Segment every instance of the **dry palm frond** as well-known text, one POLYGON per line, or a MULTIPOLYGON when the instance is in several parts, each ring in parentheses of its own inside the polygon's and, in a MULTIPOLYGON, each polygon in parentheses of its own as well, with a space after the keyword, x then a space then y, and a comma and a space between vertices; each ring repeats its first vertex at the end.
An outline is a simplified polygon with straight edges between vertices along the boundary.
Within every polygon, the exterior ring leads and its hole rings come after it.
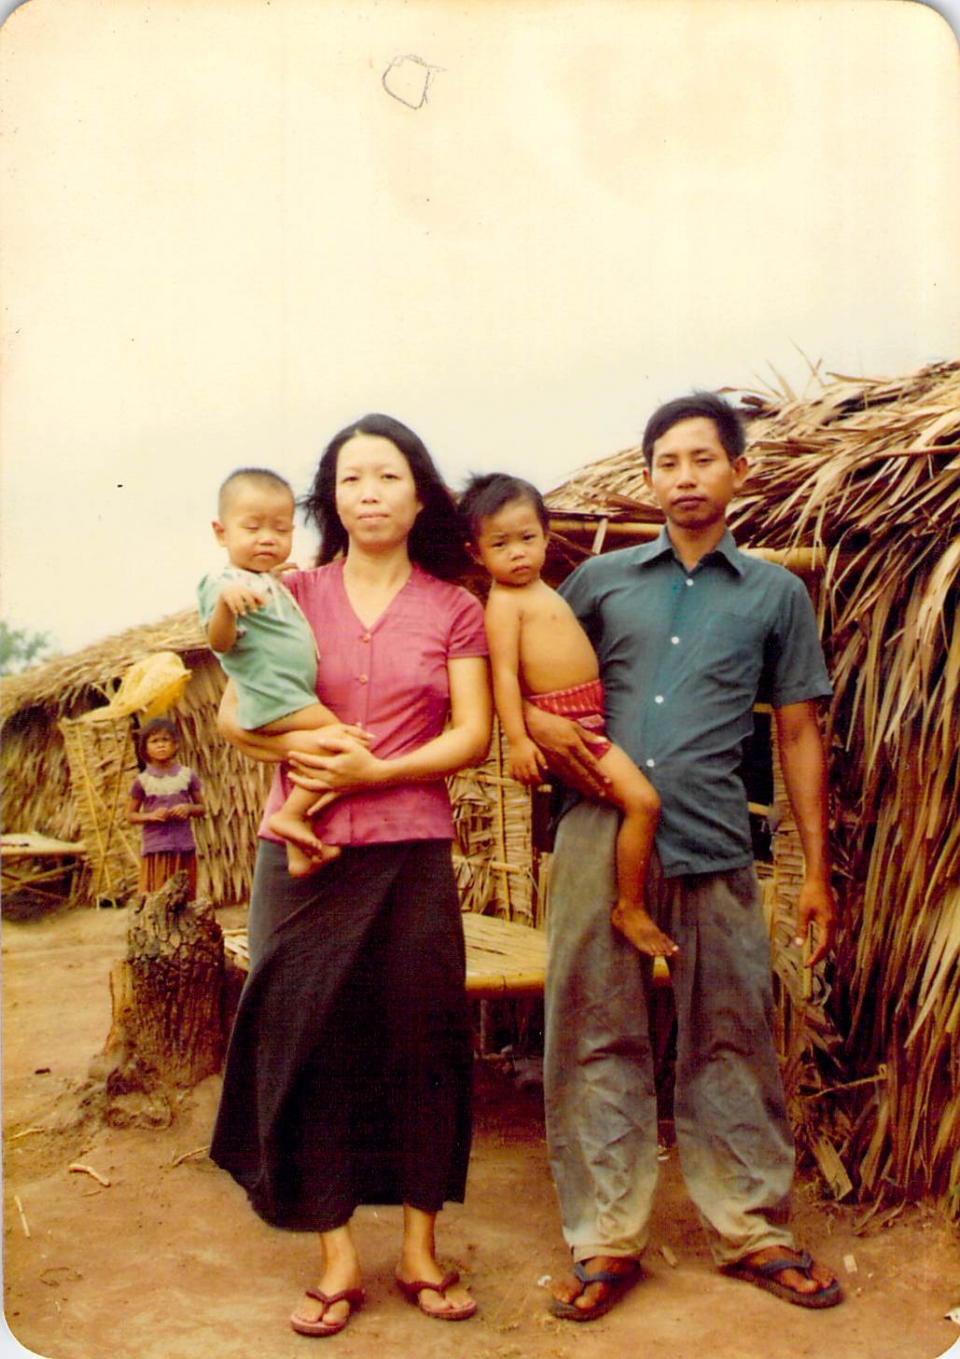
MULTIPOLYGON (((901 379, 859 379, 830 374, 813 400, 799 400, 789 391, 752 394, 742 402, 748 417, 751 476, 729 515, 738 540, 756 547, 822 549, 825 561, 816 599, 835 691, 828 719, 835 853, 845 901, 830 1007, 838 1032, 826 1046, 788 992, 781 1008, 788 1075, 832 1109, 829 1136, 840 1136, 848 1170, 862 1192, 936 1193, 960 1216, 960 816, 960 633, 956 624, 960 585, 960 363, 938 363, 901 379)), ((616 546, 643 540, 657 515, 642 485, 640 451, 632 448, 577 474, 546 499, 566 525, 571 514, 616 519, 616 546), (617 505, 618 495, 651 507, 629 515, 617 505)), ((806 1113, 797 1121, 811 1143, 818 1134, 806 1113)), ((586 532, 575 543, 580 559, 590 551, 586 532)))
POLYGON ((960 571, 960 364, 943 364, 898 383, 843 382, 809 415, 790 402, 756 420, 749 431, 758 466, 732 519, 739 537, 775 545, 822 543, 828 552, 819 605, 835 689, 830 722, 838 866, 847 885, 844 928, 838 959, 836 1012, 846 1029, 842 1055, 848 1080, 885 1066, 886 1080, 858 1130, 863 1156, 851 1169, 865 1189, 950 1195, 957 1173, 956 1139, 960 1122, 960 904, 956 887, 960 850, 957 828, 960 646, 956 624, 960 571), (804 452, 790 448, 800 430, 804 452))

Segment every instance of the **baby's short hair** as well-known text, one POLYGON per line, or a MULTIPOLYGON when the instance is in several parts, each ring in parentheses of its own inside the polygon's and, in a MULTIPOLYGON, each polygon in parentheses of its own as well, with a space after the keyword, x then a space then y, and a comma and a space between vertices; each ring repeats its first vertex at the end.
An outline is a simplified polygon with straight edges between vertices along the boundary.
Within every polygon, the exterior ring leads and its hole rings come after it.
POLYGON ((549 514, 540 491, 526 480, 506 473, 473 474, 458 501, 458 509, 471 538, 475 540, 482 526, 483 521, 498 513, 505 505, 518 500, 528 501, 532 506, 545 532, 549 529, 549 514))
POLYGON ((232 496, 241 484, 249 484, 264 489, 280 490, 285 492, 295 501, 293 489, 286 479, 272 470, 258 467, 244 467, 233 470, 220 486, 218 497, 218 513, 221 520, 229 507, 232 496))

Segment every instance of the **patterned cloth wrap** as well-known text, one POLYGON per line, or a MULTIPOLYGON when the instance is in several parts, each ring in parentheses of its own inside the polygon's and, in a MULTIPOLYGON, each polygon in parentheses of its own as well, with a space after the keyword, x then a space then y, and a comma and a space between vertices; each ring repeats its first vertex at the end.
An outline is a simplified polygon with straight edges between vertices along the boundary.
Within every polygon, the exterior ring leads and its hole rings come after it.
POLYGON ((601 759, 611 749, 612 743, 605 737, 604 692, 602 682, 596 679, 583 684, 543 694, 530 694, 525 696, 530 703, 544 711, 566 717, 576 722, 594 737, 598 735, 604 739, 600 741, 590 740, 590 748, 596 759, 601 759))

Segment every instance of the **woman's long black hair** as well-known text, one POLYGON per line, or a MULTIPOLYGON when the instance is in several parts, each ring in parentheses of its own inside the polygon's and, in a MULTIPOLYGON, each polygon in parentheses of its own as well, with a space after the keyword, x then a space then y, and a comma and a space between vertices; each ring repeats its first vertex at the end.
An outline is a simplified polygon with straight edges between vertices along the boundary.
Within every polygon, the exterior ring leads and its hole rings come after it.
POLYGON ((424 443, 411 429, 389 415, 373 413, 363 417, 335 435, 323 452, 310 490, 300 503, 309 521, 318 527, 321 539, 316 565, 325 565, 347 549, 348 538, 336 510, 336 477, 338 456, 342 446, 355 436, 363 434, 385 438, 392 442, 407 461, 422 506, 407 541, 409 558, 434 576, 444 580, 458 579, 469 569, 470 561, 465 544, 466 535, 453 498, 443 482, 424 443))

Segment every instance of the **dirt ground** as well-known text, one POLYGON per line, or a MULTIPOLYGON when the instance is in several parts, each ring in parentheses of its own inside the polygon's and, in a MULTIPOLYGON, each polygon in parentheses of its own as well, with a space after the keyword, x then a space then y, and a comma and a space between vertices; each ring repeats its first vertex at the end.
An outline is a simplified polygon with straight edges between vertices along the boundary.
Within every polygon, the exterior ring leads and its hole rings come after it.
MULTIPOLYGON (((126 912, 61 909, 42 918, 4 920, 4 1265, 6 1322, 20 1346, 55 1359, 246 1359, 251 1354, 291 1359, 319 1343, 293 1334, 286 1321, 302 1287, 314 1281, 314 1238, 269 1229, 248 1210, 244 1194, 205 1157, 220 1079, 212 1077, 181 1100, 173 1126, 161 1132, 70 1125, 76 1090, 109 1028, 108 966, 125 952, 126 912), (108 1185, 69 1166, 90 1166, 108 1185)), ((342 1356, 417 1355, 419 1359, 600 1359, 654 1352, 662 1359, 765 1359, 769 1356, 890 1359, 960 1358, 960 1330, 944 1313, 960 1306, 960 1241, 955 1230, 933 1211, 914 1208, 855 1232, 864 1210, 830 1206, 814 1181, 801 1181, 797 1197, 798 1230, 804 1244, 838 1270, 846 1291, 846 1303, 825 1313, 806 1312, 716 1273, 681 1183, 675 1153, 664 1164, 645 1281, 610 1315, 583 1327, 555 1321, 546 1312, 547 1280, 566 1264, 545 1157, 540 1090, 523 1087, 495 1062, 478 1061, 475 1144, 466 1204, 448 1209, 441 1220, 441 1253, 459 1267, 481 1306, 475 1319, 458 1325, 426 1319, 390 1285, 399 1227, 398 1209, 362 1209, 355 1225, 366 1269, 367 1305, 330 1345, 342 1356)), ((0 1353, 23 1351, 0 1334, 0 1353)))

